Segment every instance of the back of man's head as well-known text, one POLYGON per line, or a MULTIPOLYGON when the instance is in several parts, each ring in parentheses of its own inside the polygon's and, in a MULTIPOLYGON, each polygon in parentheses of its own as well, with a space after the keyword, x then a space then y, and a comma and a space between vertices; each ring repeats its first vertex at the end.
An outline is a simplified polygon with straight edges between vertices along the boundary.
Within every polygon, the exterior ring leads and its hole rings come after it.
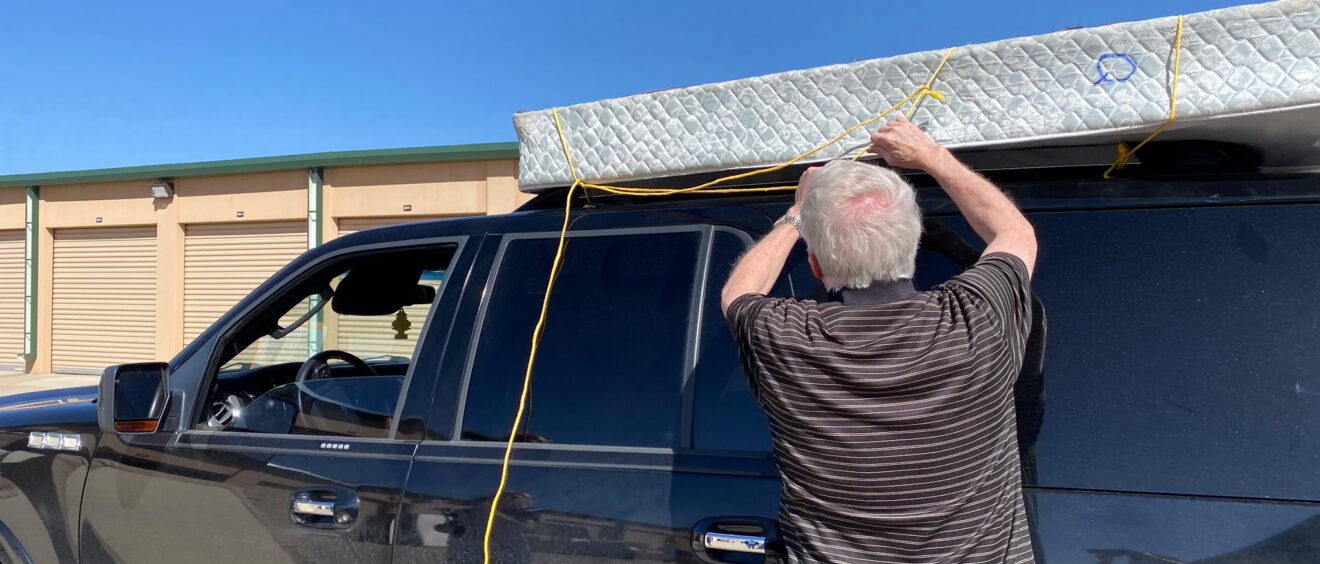
POLYGON ((819 265, 822 282, 833 291, 843 287, 866 288, 874 281, 886 281, 912 277, 915 269, 915 257, 922 229, 921 212, 912 186, 901 177, 887 168, 852 161, 835 160, 814 171, 801 210, 802 235, 819 265))

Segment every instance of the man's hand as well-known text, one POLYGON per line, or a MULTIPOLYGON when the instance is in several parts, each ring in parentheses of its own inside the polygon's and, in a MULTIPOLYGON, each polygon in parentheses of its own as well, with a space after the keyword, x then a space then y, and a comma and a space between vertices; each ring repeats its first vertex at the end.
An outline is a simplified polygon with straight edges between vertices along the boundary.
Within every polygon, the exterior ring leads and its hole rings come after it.
POLYGON ((821 167, 819 165, 807 168, 801 175, 795 194, 795 204, 787 210, 787 214, 800 218, 801 216, 801 208, 809 188, 809 179, 814 172, 821 167))
POLYGON ((922 130, 902 116, 898 117, 871 135, 872 145, 868 151, 876 154, 886 161, 888 165, 895 167, 928 171, 933 167, 941 165, 952 156, 947 150, 935 142, 922 130))
POLYGON ((911 122, 900 116, 871 135, 871 151, 884 159, 890 166, 922 170, 930 174, 956 203, 970 225, 987 244, 984 254, 1003 252, 1018 256, 1025 264, 1029 275, 1033 271, 1037 247, 1033 228, 1008 197, 988 180, 968 168, 911 122))

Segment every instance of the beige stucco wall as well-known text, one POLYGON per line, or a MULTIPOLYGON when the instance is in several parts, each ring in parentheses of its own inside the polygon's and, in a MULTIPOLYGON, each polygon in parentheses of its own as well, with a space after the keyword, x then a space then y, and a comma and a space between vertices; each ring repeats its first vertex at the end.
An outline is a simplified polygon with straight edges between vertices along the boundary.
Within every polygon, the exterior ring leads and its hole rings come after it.
MULTIPOLYGON (((38 262, 38 355, 31 365, 32 372, 50 371, 53 231, 66 228, 155 225, 157 237, 157 327, 156 360, 168 360, 181 349, 183 341, 183 238, 187 224, 293 220, 308 220, 308 170, 296 169, 285 171, 176 178, 173 198, 156 200, 149 190, 155 179, 42 186, 38 262)), ((517 159, 339 167, 323 169, 322 238, 328 241, 338 235, 338 222, 344 219, 394 217, 432 218, 507 213, 531 198, 517 190, 517 159)), ((25 190, 21 188, 0 188, 0 229, 23 227, 25 190)))
POLYGON ((519 192, 517 184, 518 161, 514 159, 509 160, 491 161, 486 161, 487 187, 487 214, 500 214, 514 211, 517 207, 530 200, 533 196, 519 192))
POLYGON ((486 209, 486 168, 484 162, 428 163, 325 169, 324 176, 327 199, 336 202, 336 216, 352 215, 356 217, 395 216, 405 213, 402 206, 409 205, 412 211, 407 214, 432 215, 441 211, 453 215, 484 214, 486 209))
POLYGON ((26 189, 21 187, 0 188, 0 230, 15 229, 22 229, 25 225, 25 199, 26 189))
POLYGON ((324 193, 323 206, 327 220, 324 224, 323 239, 328 240, 337 236, 337 223, 341 219, 415 216, 421 219, 426 218, 507 213, 531 198, 518 191, 516 181, 517 159, 504 160, 406 164, 326 168, 323 174, 324 193))
POLYGON ((141 181, 41 186, 40 191, 39 225, 45 230, 78 227, 138 226, 156 224, 157 205, 150 194, 150 182, 141 181))
POLYGON ((308 206, 307 192, 308 178, 305 169, 269 173, 228 175, 182 178, 175 180, 175 196, 171 205, 178 207, 179 221, 184 224, 289 220, 307 218, 308 206), (237 217, 240 211, 244 217, 237 217))

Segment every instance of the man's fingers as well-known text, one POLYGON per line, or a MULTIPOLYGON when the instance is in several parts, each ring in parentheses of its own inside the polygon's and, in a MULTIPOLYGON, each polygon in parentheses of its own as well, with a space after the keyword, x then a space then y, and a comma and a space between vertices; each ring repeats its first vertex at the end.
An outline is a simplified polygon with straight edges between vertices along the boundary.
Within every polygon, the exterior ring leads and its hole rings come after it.
POLYGON ((804 170, 800 177, 798 185, 800 193, 808 189, 809 187, 810 178, 816 169, 820 168, 820 164, 815 166, 812 166, 804 170))
POLYGON ((899 144, 906 135, 901 124, 896 120, 889 123, 872 133, 870 137, 872 144, 869 151, 881 156, 883 158, 893 150, 897 144, 899 144))
POLYGON ((822 165, 817 165, 813 166, 806 168, 801 176, 799 184, 804 185, 808 183, 810 176, 822 165))
POLYGON ((890 163, 890 159, 892 158, 892 151, 886 148, 882 148, 882 149, 875 152, 879 157, 887 163, 890 163))

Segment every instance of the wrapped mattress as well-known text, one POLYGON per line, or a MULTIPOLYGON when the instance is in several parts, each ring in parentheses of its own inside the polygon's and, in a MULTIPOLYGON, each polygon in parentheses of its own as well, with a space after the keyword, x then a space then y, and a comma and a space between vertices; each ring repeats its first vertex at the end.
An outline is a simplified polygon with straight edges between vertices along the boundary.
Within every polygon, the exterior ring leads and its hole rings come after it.
MULTIPOLYGON (((648 93, 557 108, 577 169, 585 181, 615 182, 779 164, 886 110, 927 83, 946 52, 930 51, 648 93)), ((911 117, 938 141, 952 148, 1062 145, 1138 141, 1168 120, 1177 17, 1164 17, 955 48, 931 86, 945 95, 943 101, 925 99, 911 117)), ((1320 163, 1320 1, 1284 0, 1191 14, 1184 18, 1178 77, 1177 119, 1159 138, 1231 141, 1261 147, 1267 166, 1308 166, 1320 163)), ((513 119, 520 146, 520 189, 531 193, 573 182, 550 109, 516 114, 513 119)), ((829 160, 866 141, 869 127, 855 131, 840 142, 812 156, 807 162, 829 160)))

